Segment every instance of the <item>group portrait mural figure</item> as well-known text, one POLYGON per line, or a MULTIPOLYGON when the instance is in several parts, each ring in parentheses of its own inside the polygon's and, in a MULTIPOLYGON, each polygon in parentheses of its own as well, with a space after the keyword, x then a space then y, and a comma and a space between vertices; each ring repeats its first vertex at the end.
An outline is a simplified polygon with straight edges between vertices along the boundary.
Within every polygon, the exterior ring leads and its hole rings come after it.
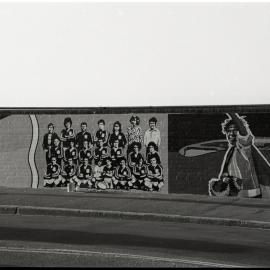
POLYGON ((43 177, 44 181, 44 187, 67 187, 74 191, 83 188, 102 190, 108 189, 125 190, 135 189, 145 191, 160 191, 164 184, 164 176, 162 162, 159 150, 161 143, 161 136, 158 127, 158 121, 156 117, 152 117, 148 119, 148 127, 144 132, 140 125, 140 117, 132 115, 129 120, 129 125, 126 130, 122 130, 122 125, 120 121, 114 121, 110 132, 103 118, 97 121, 97 127, 94 133, 91 133, 86 122, 80 122, 81 131, 76 131, 73 127, 73 122, 71 117, 66 117, 63 122, 64 126, 60 134, 55 133, 55 123, 48 123, 47 128, 47 132, 43 137, 42 147, 45 153, 46 169, 43 177), (142 146, 146 148, 142 152, 142 146))

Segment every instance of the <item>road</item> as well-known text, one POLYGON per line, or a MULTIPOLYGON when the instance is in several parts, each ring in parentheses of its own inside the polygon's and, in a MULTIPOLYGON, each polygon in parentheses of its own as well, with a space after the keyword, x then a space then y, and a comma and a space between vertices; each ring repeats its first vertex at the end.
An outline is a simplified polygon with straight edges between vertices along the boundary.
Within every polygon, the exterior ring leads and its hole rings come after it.
POLYGON ((188 224, 169 222, 158 222, 114 219, 106 218, 93 218, 37 216, 0 215, 0 266, 17 266, 76 267, 166 267, 235 267, 239 266, 246 267, 257 266, 270 267, 270 230, 193 224, 188 224))

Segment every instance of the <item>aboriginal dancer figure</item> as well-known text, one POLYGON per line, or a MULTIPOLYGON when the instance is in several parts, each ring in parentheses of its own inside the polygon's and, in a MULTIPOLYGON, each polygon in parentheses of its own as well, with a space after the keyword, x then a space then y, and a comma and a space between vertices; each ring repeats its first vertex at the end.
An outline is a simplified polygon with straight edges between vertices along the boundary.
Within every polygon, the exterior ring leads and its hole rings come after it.
POLYGON ((209 181, 209 196, 228 196, 251 197, 270 197, 270 165, 258 148, 254 144, 254 137, 247 122, 243 116, 239 116, 236 112, 227 114, 228 118, 222 123, 222 133, 225 135, 228 142, 228 148, 224 157, 220 172, 218 178, 214 178, 209 181))

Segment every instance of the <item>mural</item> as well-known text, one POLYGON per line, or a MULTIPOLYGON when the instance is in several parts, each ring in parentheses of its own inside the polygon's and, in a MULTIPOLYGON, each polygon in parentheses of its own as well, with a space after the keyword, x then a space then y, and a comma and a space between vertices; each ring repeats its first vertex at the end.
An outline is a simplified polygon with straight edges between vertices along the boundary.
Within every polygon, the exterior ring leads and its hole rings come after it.
POLYGON ((75 190, 82 188, 93 190, 120 190, 133 192, 153 192, 168 193, 168 127, 167 114, 158 113, 154 114, 148 113, 139 113, 135 115, 130 113, 86 114, 48 114, 18 114, 4 111, 0 116, 0 134, 1 162, 0 171, 1 175, 0 186, 12 187, 57 188, 75 190))
POLYGON ((226 196, 235 196, 253 198, 270 198, 270 113, 264 112, 234 113, 230 112, 196 113, 111 113, 92 113, 86 114, 72 113, 3 114, 0 118, 1 124, 0 143, 1 153, 0 186, 43 188, 47 189, 58 188, 74 191, 84 189, 102 191, 122 191, 150 193, 150 192, 200 194, 219 197, 226 196))
POLYGON ((222 133, 225 135, 228 142, 228 149, 224 157, 218 179, 211 179, 209 182, 209 194, 216 196, 234 196, 239 194, 244 197, 269 197, 270 191, 269 187, 270 182, 270 165, 264 156, 256 146, 254 140, 255 138, 249 128, 249 126, 244 117, 240 117, 237 113, 232 113, 227 115, 229 116, 222 124, 222 133), (268 175, 269 177, 264 177, 268 175))
POLYGON ((51 121, 46 123, 47 130, 42 139, 43 158, 46 164, 42 178, 44 179, 43 186, 47 188, 58 187, 68 187, 69 190, 78 190, 82 188, 102 190, 128 190, 151 191, 167 191, 163 187, 166 180, 167 169, 164 173, 164 163, 166 167, 167 137, 167 115, 130 115, 121 115, 121 122, 118 115, 106 115, 106 118, 110 117, 110 121, 105 120, 104 115, 97 116, 85 115, 76 115, 67 117, 66 115, 49 116, 38 116, 39 122, 43 124, 45 118, 50 119, 55 118, 55 122, 51 121), (56 122, 59 127, 59 117, 61 117, 61 124, 63 127, 59 133, 55 131, 56 122), (162 146, 161 136, 166 137, 162 146), (161 153, 161 149, 166 149, 166 152, 161 153), (123 119, 125 122, 125 127, 122 126, 123 119), (75 122, 77 128, 72 127, 75 122), (162 132, 160 131, 159 126, 161 126, 162 132), (88 129, 91 125, 91 131, 88 129))
POLYGON ((229 196, 252 197, 270 197, 270 167, 269 160, 270 132, 266 114, 255 114, 246 116, 241 116, 236 113, 229 113, 214 115, 205 114, 199 115, 169 115, 169 134, 172 127, 172 132, 169 136, 169 157, 170 177, 175 177, 176 181, 170 181, 169 191, 176 188, 176 182, 179 186, 178 190, 182 192, 208 194, 211 196, 229 196), (256 133, 262 137, 257 136, 252 132, 249 124, 249 120, 256 133), (176 171, 174 166, 177 161, 179 162, 176 171), (180 132, 178 137, 176 137, 176 132, 180 132), (178 138, 181 142, 174 142, 178 138), (175 149, 175 143, 179 147, 175 149), (195 188, 192 192, 192 186, 195 188), (213 178, 216 174, 217 178, 213 178))

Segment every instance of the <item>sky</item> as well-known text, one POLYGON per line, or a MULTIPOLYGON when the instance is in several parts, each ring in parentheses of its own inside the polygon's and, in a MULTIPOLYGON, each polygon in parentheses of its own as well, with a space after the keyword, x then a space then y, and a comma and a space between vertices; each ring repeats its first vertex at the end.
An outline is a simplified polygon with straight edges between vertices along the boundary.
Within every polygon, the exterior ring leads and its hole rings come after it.
POLYGON ((88 107, 111 106, 157 106, 270 104, 270 6, 270 2, 258 3, 222 3, 218 2, 202 3, 167 2, 131 3, 111 2, 105 3, 61 1, 51 2, 0 2, 0 89, 1 93, 0 107, 88 107))

